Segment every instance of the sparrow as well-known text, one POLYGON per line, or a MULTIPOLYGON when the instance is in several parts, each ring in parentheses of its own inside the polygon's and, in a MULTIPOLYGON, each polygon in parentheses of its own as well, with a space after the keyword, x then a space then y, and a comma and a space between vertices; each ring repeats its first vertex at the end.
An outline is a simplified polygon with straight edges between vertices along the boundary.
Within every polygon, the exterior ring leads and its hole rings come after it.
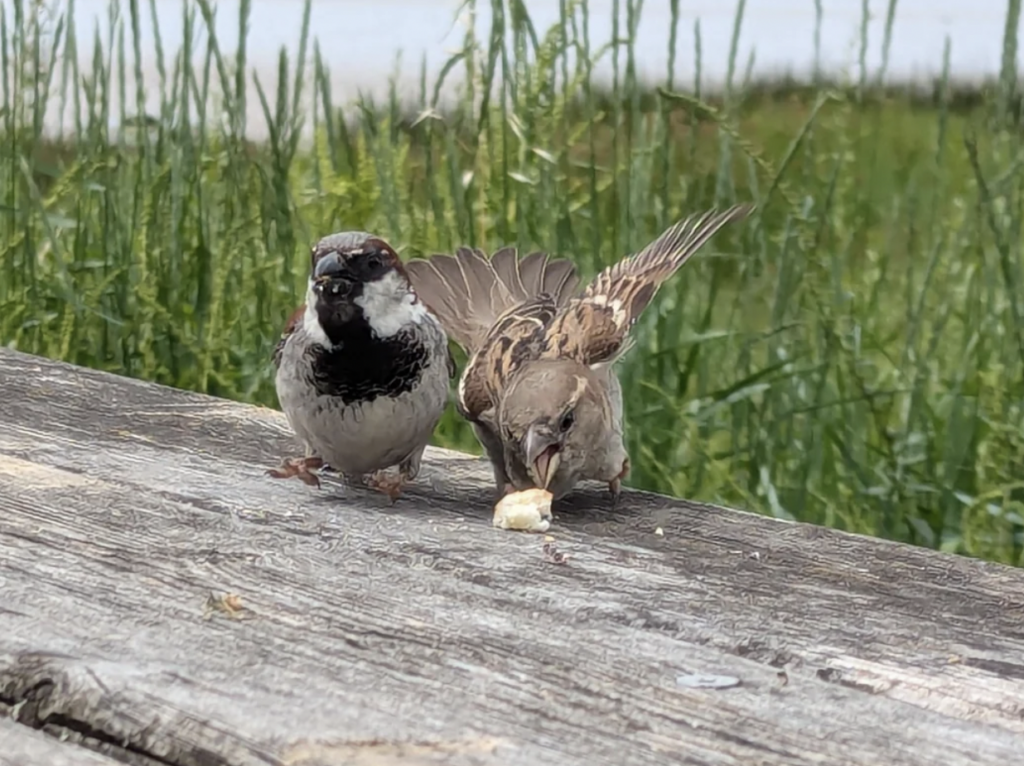
POLYGON ((394 502, 407 482, 418 476, 424 451, 448 402, 450 383, 456 371, 445 331, 414 290, 395 250, 383 239, 367 232, 341 232, 324 237, 313 247, 306 302, 291 315, 272 354, 276 369, 275 386, 280 405, 306 453, 300 458, 289 458, 267 473, 277 478, 296 477, 313 486, 320 486, 314 470, 330 466, 346 481, 382 491, 394 502), (386 470, 397 466, 397 473, 386 470))
POLYGON ((440 320, 450 338, 464 349, 469 359, 458 382, 457 410, 471 425, 492 466, 499 495, 534 488, 547 489, 557 500, 569 493, 581 479, 606 483, 615 503, 631 464, 624 444, 622 390, 614 365, 633 346, 632 328, 665 282, 724 225, 746 218, 754 207, 740 204, 721 212, 713 210, 680 221, 643 249, 602 270, 581 292, 577 290, 580 280, 573 262, 534 252, 519 260, 515 248, 503 248, 488 259, 480 249, 459 248, 454 255, 439 254, 405 263, 412 286, 440 320))

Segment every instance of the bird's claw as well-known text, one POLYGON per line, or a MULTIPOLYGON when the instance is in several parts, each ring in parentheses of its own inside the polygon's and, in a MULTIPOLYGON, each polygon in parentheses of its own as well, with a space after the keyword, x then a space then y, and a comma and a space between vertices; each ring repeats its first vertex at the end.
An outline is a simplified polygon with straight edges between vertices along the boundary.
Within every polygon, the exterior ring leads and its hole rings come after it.
POLYGON ((609 490, 611 494, 613 507, 617 506, 621 495, 622 481, 628 476, 630 469, 630 462, 628 456, 623 460, 621 472, 609 482, 609 490))
POLYGON ((320 481, 317 475, 311 471, 324 467, 324 461, 316 457, 305 457, 303 458, 289 458, 283 460, 278 468, 267 469, 266 473, 271 477, 280 479, 297 478, 307 485, 320 488, 320 481))
POLYGON ((382 493, 388 497, 393 505, 402 492, 406 483, 407 479, 406 475, 402 472, 393 473, 385 471, 379 471, 365 477, 364 482, 366 486, 382 493))

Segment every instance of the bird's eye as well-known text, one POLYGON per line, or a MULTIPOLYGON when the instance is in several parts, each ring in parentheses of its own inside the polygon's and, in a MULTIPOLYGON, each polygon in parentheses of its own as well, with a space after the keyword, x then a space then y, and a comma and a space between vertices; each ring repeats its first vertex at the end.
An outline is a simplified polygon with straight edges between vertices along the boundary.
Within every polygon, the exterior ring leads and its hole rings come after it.
POLYGON ((575 424, 575 414, 573 410, 570 410, 563 415, 560 424, 560 428, 563 433, 567 431, 575 424))
POLYGON ((366 263, 366 268, 370 271, 376 271, 380 269, 383 264, 382 260, 379 256, 375 255, 371 255, 366 258, 365 265, 366 263))

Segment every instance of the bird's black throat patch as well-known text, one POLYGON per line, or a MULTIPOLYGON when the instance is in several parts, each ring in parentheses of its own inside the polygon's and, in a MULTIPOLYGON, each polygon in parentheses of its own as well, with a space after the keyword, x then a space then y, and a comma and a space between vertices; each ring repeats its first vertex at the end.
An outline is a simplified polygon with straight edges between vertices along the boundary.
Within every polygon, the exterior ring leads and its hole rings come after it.
POLYGON ((320 326, 334 345, 339 345, 347 334, 351 332, 349 325, 358 322, 366 323, 362 309, 353 302, 362 295, 364 284, 357 282, 350 286, 349 290, 344 297, 332 296, 328 293, 319 295, 314 305, 320 326))
POLYGON ((380 396, 396 397, 413 389, 430 363, 429 351, 423 340, 409 327, 388 338, 379 338, 372 331, 361 310, 356 306, 354 315, 347 321, 325 323, 321 314, 321 325, 334 347, 329 349, 317 344, 310 347, 313 384, 320 395, 337 397, 346 402, 370 402, 380 396))

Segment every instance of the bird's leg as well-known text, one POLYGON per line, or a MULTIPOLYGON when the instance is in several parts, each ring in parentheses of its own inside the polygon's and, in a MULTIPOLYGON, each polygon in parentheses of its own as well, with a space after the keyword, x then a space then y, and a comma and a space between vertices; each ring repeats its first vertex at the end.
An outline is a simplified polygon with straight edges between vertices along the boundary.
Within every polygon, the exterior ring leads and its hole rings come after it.
POLYGON ((621 493, 622 481, 628 476, 630 469, 630 461, 628 455, 623 461, 620 473, 613 478, 609 483, 609 490, 611 494, 613 506, 618 503, 621 493))
POLYGON ((506 470, 504 447, 495 430, 481 421, 471 421, 471 425, 479 442, 483 446, 492 470, 496 492, 499 498, 514 492, 515 488, 506 470))
POLYGON ((508 476, 503 464, 492 461, 492 466, 495 485, 499 498, 510 494, 516 491, 515 485, 508 476))
POLYGON ((399 464, 397 472, 391 472, 384 470, 378 471, 363 478, 363 482, 367 487, 379 491, 388 496, 390 502, 394 504, 408 482, 412 481, 418 476, 426 446, 415 451, 399 464))
POLYGON ((278 468, 268 469, 266 473, 274 478, 282 479, 296 477, 309 486, 320 487, 320 480, 312 471, 323 467, 324 463, 323 458, 311 455, 301 458, 288 458, 283 460, 278 468))
POLYGON ((419 473, 422 462, 422 458, 426 449, 426 444, 412 453, 404 460, 399 465, 399 470, 408 482, 416 479, 419 473))

